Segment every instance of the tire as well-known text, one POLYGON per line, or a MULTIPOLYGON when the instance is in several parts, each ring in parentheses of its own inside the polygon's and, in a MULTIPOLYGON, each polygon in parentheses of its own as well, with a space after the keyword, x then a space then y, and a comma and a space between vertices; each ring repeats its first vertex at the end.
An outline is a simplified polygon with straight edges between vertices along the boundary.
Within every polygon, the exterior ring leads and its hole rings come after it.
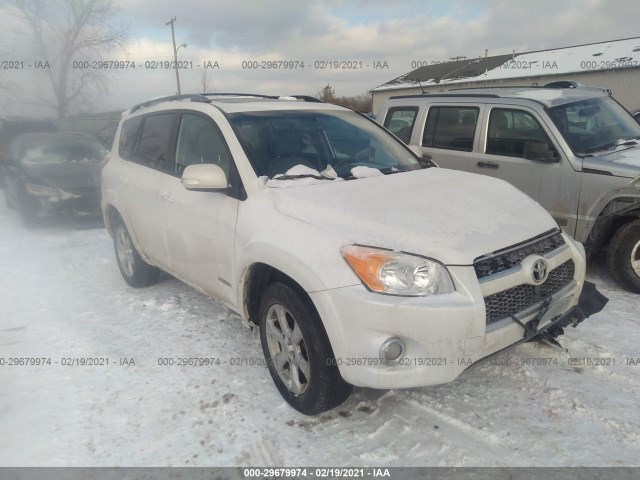
POLYGON ((122 276, 129 285, 135 288, 139 288, 149 286, 157 282, 160 273, 159 269, 146 263, 138 253, 122 220, 118 220, 113 227, 114 248, 116 256, 117 263, 122 276))
POLYGON ((635 220, 624 225, 615 233, 610 242, 607 251, 607 261, 609 270, 613 277, 624 289, 634 293, 640 293, 640 220, 635 220))
POLYGON ((283 398, 295 409, 306 415, 316 415, 332 409, 344 402, 350 395, 353 387, 343 380, 338 370, 330 343, 318 314, 308 300, 284 283, 273 283, 266 288, 261 300, 259 318, 260 337, 263 350, 271 376, 283 398))

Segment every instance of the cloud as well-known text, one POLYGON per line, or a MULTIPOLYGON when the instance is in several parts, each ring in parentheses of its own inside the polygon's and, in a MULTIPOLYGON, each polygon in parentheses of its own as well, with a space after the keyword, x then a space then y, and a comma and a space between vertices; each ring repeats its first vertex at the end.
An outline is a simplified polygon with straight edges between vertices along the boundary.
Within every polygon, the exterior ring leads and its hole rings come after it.
MULTIPOLYGON (((393 2, 378 0, 219 0, 212 2, 197 0, 166 1, 134 0, 113 0, 120 10, 123 21, 129 24, 130 42, 125 57, 142 63, 146 60, 170 60, 173 54, 170 29, 165 23, 175 15, 176 42, 189 45, 179 51, 180 60, 193 62, 194 67, 180 72, 184 88, 192 91, 197 88, 199 74, 203 60, 218 61, 220 68, 212 72, 217 91, 242 91, 262 93, 299 93, 314 94, 329 82, 339 95, 359 94, 411 70, 411 61, 445 61, 458 56, 475 57, 483 55, 487 48, 490 55, 546 49, 637 36, 636 1, 572 0, 509 1, 471 0, 425 2, 417 0, 397 0, 393 2), (305 69, 242 69, 244 61, 288 60, 305 62, 305 69), (344 59, 364 68, 315 68, 316 62, 344 59), (376 61, 389 67, 382 69, 371 68, 376 61)), ((155 95, 170 94, 175 91, 175 74, 171 71, 140 68, 116 73, 117 87, 112 89, 111 103, 125 105, 155 95)), ((5 30, 0 35, 0 52, 20 48, 24 42, 5 30)), ((0 71, 0 84, 8 75, 0 71)))

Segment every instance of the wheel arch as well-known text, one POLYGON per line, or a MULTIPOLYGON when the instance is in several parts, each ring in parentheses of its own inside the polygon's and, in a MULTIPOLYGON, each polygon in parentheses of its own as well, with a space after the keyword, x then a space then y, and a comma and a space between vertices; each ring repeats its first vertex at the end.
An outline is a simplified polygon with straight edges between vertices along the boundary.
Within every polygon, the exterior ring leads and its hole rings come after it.
POLYGON ((610 199, 600 210, 598 216, 596 217, 587 237, 584 242, 589 255, 599 252, 608 245, 610 240, 621 227, 629 222, 640 218, 640 195, 626 195, 622 194, 610 199))
POLYGON ((260 262, 254 262, 245 269, 241 281, 241 304, 243 316, 247 322, 253 325, 258 325, 258 315, 262 294, 268 285, 278 282, 285 283, 303 298, 318 313, 316 307, 302 284, 290 275, 278 268, 266 263, 260 262))
POLYGON ((113 238, 113 230, 115 223, 119 221, 123 223, 139 255, 147 262, 153 264, 143 252, 133 229, 125 217, 116 206, 110 203, 106 203, 103 207, 103 215, 105 226, 110 236, 113 238))

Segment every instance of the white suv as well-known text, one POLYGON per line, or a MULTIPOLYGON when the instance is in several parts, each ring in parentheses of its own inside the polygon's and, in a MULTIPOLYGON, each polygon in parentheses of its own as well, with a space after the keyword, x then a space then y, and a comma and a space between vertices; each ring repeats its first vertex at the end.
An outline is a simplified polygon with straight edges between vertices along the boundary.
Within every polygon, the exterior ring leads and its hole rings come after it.
POLYGON ((102 206, 107 227, 113 237, 118 265, 125 280, 133 287, 152 285, 161 269, 225 303, 250 326, 259 326, 262 346, 272 378, 285 400, 302 413, 316 414, 336 407, 348 397, 353 385, 380 388, 418 387, 452 381, 468 366, 510 346, 542 334, 551 338, 595 310, 578 305, 585 279, 585 256, 582 246, 558 230, 552 217, 538 204, 504 181, 466 173, 429 167, 384 128, 357 112, 305 98, 215 94, 169 97, 139 104, 122 116, 110 158, 102 172, 102 206))

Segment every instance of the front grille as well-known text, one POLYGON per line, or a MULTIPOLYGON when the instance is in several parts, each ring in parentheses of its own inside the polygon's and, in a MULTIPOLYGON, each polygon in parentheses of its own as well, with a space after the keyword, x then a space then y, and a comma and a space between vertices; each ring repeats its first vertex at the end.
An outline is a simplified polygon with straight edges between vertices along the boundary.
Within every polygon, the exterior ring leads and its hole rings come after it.
POLYGON ((486 323, 490 324, 511 316, 547 298, 557 292, 570 283, 573 279, 575 271, 575 266, 573 260, 569 260, 549 273, 547 280, 541 285, 536 286, 525 284, 517 286, 489 296, 485 297, 486 311, 486 323))
POLYGON ((527 256, 535 254, 542 256, 565 244, 564 240, 560 232, 550 234, 546 234, 543 238, 518 245, 513 246, 494 253, 489 256, 484 256, 479 258, 474 261, 474 268, 479 279, 507 270, 521 263, 527 256))

